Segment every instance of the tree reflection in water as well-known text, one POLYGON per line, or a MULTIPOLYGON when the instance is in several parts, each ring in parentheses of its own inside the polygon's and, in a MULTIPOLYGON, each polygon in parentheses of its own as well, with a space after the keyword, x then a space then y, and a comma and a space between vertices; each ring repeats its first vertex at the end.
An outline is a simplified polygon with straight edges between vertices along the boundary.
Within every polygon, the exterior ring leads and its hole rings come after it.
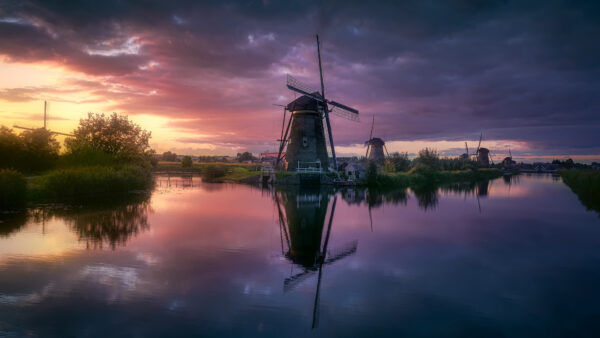
MULTIPOLYGON (((344 188, 340 189, 341 198, 349 205, 359 205, 364 204, 368 206, 369 211, 373 208, 378 208, 386 204, 399 205, 406 205, 410 197, 409 189, 362 188, 358 187, 344 188)), ((434 185, 430 186, 422 186, 410 189, 417 201, 418 206, 425 211, 429 211, 434 210, 439 202, 439 194, 442 193, 464 194, 465 198, 470 195, 474 195, 478 198, 487 196, 490 183, 490 181, 482 181, 480 182, 468 182, 438 186, 434 185)))
POLYGON ((58 218, 64 221, 78 236, 80 241, 85 241, 87 248, 101 249, 107 246, 114 250, 119 246, 124 246, 132 238, 149 229, 148 218, 148 212, 150 208, 148 193, 107 204, 96 204, 92 206, 80 207, 73 207, 62 205, 45 206, 27 210, 19 214, 13 214, 10 218, 0 219, 0 236, 7 236, 19 229, 30 221, 42 224, 42 232, 44 232, 46 223, 50 218, 58 218))

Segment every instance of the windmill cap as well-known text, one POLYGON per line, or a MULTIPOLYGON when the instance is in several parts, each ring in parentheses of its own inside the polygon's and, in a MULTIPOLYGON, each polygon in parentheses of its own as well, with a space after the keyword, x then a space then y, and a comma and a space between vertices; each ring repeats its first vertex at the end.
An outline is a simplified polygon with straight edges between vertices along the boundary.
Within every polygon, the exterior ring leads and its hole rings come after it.
POLYGON ((380 138, 378 138, 374 137, 376 138, 372 138, 364 143, 366 144, 364 145, 375 145, 382 146, 386 143, 380 138))
MULTIPOLYGON (((289 111, 294 111, 307 110, 318 111, 319 105, 318 101, 310 97, 304 95, 300 97, 289 103, 285 108, 289 111)), ((315 92, 311 94, 315 96, 321 97, 320 93, 315 92)))

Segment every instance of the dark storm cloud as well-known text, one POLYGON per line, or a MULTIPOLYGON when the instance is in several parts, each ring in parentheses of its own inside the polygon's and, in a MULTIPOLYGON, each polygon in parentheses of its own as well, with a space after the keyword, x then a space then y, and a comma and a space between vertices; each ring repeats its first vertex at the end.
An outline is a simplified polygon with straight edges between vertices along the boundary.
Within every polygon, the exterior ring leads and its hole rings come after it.
POLYGON ((0 2, 0 54, 12 61, 33 62, 53 62, 98 78, 99 83, 108 77, 114 85, 80 84, 82 88, 93 89, 97 96, 115 99, 114 109, 132 113, 144 112, 197 121, 174 122, 194 131, 206 126, 228 132, 214 142, 226 143, 232 132, 236 132, 236 140, 252 145, 273 139, 272 131, 264 132, 265 121, 273 119, 271 103, 294 98, 283 86, 284 72, 290 72, 310 84, 317 85, 317 73, 313 33, 322 35, 324 67, 328 96, 359 108, 365 122, 358 124, 335 120, 334 134, 339 144, 361 143, 368 131, 370 116, 375 114, 377 135, 387 140, 459 140, 477 135, 482 131, 490 138, 529 142, 538 149, 600 153, 600 139, 594 136, 600 128, 600 45, 596 41, 600 33, 600 3, 593 1, 386 1, 370 3, 355 1, 248 1, 244 2, 212 1, 198 3, 194 1, 85 1, 74 3, 59 1, 0 2))

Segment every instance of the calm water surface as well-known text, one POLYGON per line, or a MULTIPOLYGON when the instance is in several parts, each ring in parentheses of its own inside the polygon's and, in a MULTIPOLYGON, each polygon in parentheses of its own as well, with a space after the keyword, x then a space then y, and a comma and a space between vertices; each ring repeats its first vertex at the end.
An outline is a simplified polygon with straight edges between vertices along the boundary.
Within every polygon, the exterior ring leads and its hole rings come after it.
POLYGON ((385 194, 349 189, 344 190, 310 189, 274 192, 241 185, 203 184, 195 180, 159 178, 153 195, 110 206, 89 208, 49 206, 18 215, 2 215, 0 226, 0 337, 231 336, 305 337, 310 336, 513 337, 596 336, 600 330, 600 219, 597 213, 586 210, 566 185, 551 176, 533 175, 497 180, 469 187, 431 191, 410 191, 385 194))

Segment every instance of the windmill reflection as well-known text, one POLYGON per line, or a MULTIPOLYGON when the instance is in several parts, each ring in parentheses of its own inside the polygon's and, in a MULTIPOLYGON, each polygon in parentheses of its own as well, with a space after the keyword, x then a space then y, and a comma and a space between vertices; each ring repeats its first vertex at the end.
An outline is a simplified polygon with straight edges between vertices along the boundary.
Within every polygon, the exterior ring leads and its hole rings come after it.
POLYGON ((330 189, 320 187, 314 188, 298 187, 294 189, 275 192, 274 197, 277 206, 281 236, 281 242, 282 254, 293 263, 300 267, 302 271, 284 280, 284 293, 292 290, 301 282, 316 273, 318 274, 313 311, 312 329, 318 325, 318 318, 321 278, 322 280, 324 266, 331 264, 355 253, 357 249, 357 241, 351 242, 344 247, 330 252, 329 243, 337 201, 337 195, 330 189), (329 203, 331 198, 333 194, 333 201, 329 209, 329 203))

